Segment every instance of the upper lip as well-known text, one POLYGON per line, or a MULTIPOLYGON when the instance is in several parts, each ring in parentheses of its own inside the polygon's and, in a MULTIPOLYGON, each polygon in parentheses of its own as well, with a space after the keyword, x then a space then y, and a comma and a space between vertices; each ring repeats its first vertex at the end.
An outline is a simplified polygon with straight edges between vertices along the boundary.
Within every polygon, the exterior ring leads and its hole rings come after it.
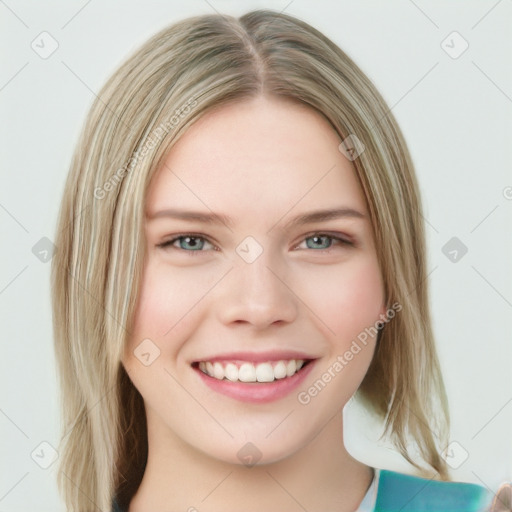
POLYGON ((239 360, 256 363, 261 362, 287 360, 295 359, 296 360, 306 360, 317 359, 315 357, 300 351, 272 351, 258 352, 238 351, 236 352, 224 353, 202 358, 194 361, 196 363, 203 361, 208 362, 239 360))

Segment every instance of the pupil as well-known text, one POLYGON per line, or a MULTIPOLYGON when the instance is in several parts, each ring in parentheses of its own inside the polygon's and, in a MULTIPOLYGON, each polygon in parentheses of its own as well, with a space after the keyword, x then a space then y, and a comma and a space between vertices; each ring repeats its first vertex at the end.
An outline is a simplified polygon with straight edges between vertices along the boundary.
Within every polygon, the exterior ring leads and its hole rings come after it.
POLYGON ((315 244, 323 245, 322 244, 322 239, 326 237, 320 236, 315 236, 313 237, 312 237, 314 245, 315 244))

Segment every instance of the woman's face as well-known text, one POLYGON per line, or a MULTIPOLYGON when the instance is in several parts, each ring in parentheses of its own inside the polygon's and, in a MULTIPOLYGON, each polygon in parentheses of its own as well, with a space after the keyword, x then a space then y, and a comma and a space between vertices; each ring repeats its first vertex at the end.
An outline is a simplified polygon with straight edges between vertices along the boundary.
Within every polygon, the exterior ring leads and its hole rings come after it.
POLYGON ((339 149, 341 139, 322 116, 312 110, 290 102, 262 97, 228 105, 204 116, 187 131, 170 152, 164 166, 155 175, 148 192, 146 224, 147 249, 143 278, 131 337, 122 362, 145 401, 150 436, 156 433, 170 444, 185 444, 219 460, 241 464, 247 455, 264 464, 286 458, 308 444, 356 391, 372 359, 376 338, 374 326, 386 312, 382 282, 366 202, 351 163, 339 149), (341 210, 340 215, 322 216, 320 211, 341 210))

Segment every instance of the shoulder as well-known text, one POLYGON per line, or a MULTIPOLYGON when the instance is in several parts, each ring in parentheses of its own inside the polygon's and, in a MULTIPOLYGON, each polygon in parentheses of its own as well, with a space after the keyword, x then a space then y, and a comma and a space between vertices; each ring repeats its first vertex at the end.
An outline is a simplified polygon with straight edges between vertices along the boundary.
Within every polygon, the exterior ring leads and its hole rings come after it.
POLYGON ((386 470, 380 470, 375 512, 395 512, 399 510, 403 512, 481 512, 489 510, 493 496, 491 492, 479 485, 469 483, 440 481, 413 476, 386 470))

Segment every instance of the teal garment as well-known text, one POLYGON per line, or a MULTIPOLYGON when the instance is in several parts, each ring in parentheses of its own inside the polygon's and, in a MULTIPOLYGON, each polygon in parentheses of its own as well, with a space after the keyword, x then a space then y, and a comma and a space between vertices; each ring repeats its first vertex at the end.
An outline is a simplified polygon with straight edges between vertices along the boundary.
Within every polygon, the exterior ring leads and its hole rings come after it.
MULTIPOLYGON (((455 482, 442 482, 404 474, 392 471, 375 469, 374 482, 357 511, 364 512, 483 512, 489 511, 494 494, 483 487, 475 484, 455 482), (364 505, 369 504, 370 509, 364 505)), ((126 512, 113 500, 112 512, 126 512)))
POLYGON ((378 490, 374 511, 375 512, 484 512, 489 510, 494 496, 492 492, 481 486, 475 484, 455 482, 444 482, 426 479, 386 470, 380 470, 378 490))

